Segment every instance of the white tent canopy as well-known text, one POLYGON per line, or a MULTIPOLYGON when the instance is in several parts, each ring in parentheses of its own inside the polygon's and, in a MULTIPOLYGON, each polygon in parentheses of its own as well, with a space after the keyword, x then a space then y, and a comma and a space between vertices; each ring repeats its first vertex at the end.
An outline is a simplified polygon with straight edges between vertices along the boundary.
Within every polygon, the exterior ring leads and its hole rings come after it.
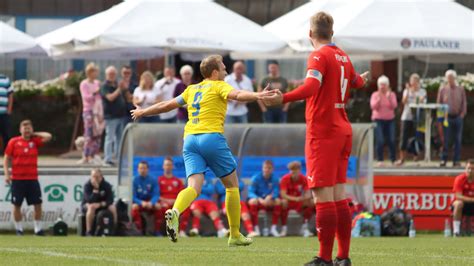
POLYGON ((210 0, 136 0, 132 1, 126 1, 107 10, 41 36, 37 39, 40 44, 52 57, 80 57, 90 52, 100 55, 102 51, 112 57, 118 55, 112 51, 131 54, 128 48, 134 52, 144 49, 148 55, 162 55, 166 52, 191 52, 202 53, 240 51, 262 52, 275 50, 283 47, 285 43, 255 23, 237 14, 210 0))
MULTIPOLYGON (((474 12, 458 3, 448 0, 323 0, 310 2, 288 13, 264 26, 265 29, 286 41, 293 54, 309 52, 313 49, 309 41, 309 18, 318 11, 328 11, 334 18, 334 39, 337 44, 352 55, 382 59, 396 58, 404 55, 431 56, 435 62, 437 55, 453 55, 447 58, 455 61, 464 60, 472 61, 474 52, 474 12)), ((283 58, 290 53, 279 53, 283 58)), ((272 55, 278 58, 278 52, 272 55)))
POLYGON ((0 54, 8 54, 18 52, 25 52, 28 50, 34 50, 37 45, 35 39, 28 35, 12 27, 1 21, 0 22, 0 54))

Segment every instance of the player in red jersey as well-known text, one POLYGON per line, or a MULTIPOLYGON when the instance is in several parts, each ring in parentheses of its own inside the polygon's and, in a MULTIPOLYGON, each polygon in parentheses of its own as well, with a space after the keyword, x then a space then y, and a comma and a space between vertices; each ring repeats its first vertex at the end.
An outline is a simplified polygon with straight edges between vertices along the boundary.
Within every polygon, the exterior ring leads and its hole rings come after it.
POLYGON ((265 97, 264 102, 268 105, 276 105, 301 100, 306 100, 306 141, 305 150, 308 185, 311 190, 315 201, 317 217, 316 224, 320 246, 319 255, 307 265, 333 265, 332 258, 332 249, 336 234, 338 241, 338 252, 334 265, 351 265, 349 253, 351 230, 351 219, 350 212, 344 189, 348 160, 351 151, 352 129, 344 108, 349 96, 349 88, 361 88, 367 80, 368 72, 361 75, 356 73, 349 58, 345 52, 332 43, 333 29, 333 19, 328 13, 318 12, 311 19, 309 36, 315 50, 310 55, 307 61, 307 74, 304 84, 294 90, 283 95, 275 89, 273 95, 265 97))
POLYGON ((44 132, 34 132, 31 120, 25 120, 20 123, 20 130, 21 136, 10 139, 5 150, 4 161, 4 166, 5 182, 11 185, 11 189, 14 221, 17 235, 23 235, 23 229, 21 223, 22 216, 21 209, 24 198, 28 205, 34 205, 34 231, 36 235, 44 235, 41 225, 42 207, 42 202, 41 189, 38 180, 38 171, 37 167, 38 155, 38 149, 45 143, 50 141, 52 137, 50 133, 44 132), (11 175, 8 168, 11 164, 11 175))
POLYGON ((455 237, 460 236, 460 228, 461 220, 463 215, 474 215, 474 159, 470 159, 467 163, 466 168, 466 172, 456 177, 453 187, 453 191, 455 194, 455 199, 453 203, 453 232, 455 237))
POLYGON ((293 161, 288 164, 289 173, 283 176, 280 181, 280 195, 282 199, 282 207, 281 220, 282 228, 280 236, 287 236, 287 222, 289 211, 294 210, 302 214, 304 220, 301 230, 301 235, 308 237, 312 235, 308 227, 308 222, 314 210, 312 207, 311 199, 311 195, 308 188, 306 177, 301 174, 301 163, 298 161, 293 161))
MULTIPOLYGON (((172 208, 175 201, 179 192, 185 188, 183 181, 177 177, 173 176, 173 161, 171 157, 166 157, 163 162, 163 175, 158 178, 158 182, 160 190, 160 197, 159 201, 161 213, 160 218, 160 224, 163 224, 163 221, 166 210, 172 208)), ((189 221, 190 215, 190 211, 186 209, 180 216, 180 222, 179 235, 182 237, 186 237, 186 231, 189 221)))

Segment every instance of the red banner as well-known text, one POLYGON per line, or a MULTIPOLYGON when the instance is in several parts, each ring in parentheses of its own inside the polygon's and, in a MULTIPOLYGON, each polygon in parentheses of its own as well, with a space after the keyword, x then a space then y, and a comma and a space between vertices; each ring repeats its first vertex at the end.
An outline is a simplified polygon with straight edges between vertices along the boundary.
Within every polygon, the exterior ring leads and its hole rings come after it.
POLYGON ((385 211, 395 206, 400 208, 413 215, 416 228, 419 230, 444 230, 445 219, 450 219, 451 213, 451 205, 454 195, 452 192, 454 177, 440 176, 374 176, 374 193, 373 197, 374 211, 377 214, 381 214, 385 211))

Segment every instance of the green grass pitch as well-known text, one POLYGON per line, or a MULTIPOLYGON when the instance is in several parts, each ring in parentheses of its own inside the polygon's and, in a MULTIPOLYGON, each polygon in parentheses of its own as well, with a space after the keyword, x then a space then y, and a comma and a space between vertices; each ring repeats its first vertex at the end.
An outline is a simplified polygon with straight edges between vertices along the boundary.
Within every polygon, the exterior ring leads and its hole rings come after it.
MULTIPOLYGON (((256 238, 254 244, 248 247, 228 248, 225 239, 211 238, 182 238, 176 243, 172 243, 166 238, 144 237, 132 237, 128 238, 116 237, 90 238, 73 236, 63 237, 36 237, 27 235, 20 237, 2 235, 0 239, 0 265, 159 265, 286 265, 301 265, 309 260, 314 256, 318 246, 317 237, 307 238, 292 237, 284 238, 256 238)), ((474 265, 474 238, 445 238, 440 235, 420 235, 413 239, 405 238, 365 238, 353 239, 351 254, 353 265, 474 265)))

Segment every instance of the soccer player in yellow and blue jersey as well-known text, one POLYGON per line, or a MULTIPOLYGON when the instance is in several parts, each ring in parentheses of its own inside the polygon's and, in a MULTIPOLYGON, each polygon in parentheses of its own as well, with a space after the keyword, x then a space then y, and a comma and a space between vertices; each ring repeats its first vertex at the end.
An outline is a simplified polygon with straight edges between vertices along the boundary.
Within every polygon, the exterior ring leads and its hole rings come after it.
POLYGON ((244 237, 240 232, 240 204, 239 183, 236 173, 236 163, 223 135, 224 129, 224 123, 227 107, 227 100, 234 100, 244 102, 260 100, 267 96, 271 96, 274 92, 266 90, 260 93, 237 90, 222 80, 227 75, 225 66, 220 55, 212 55, 205 58, 200 65, 201 74, 205 78, 201 83, 188 86, 182 94, 174 99, 158 103, 145 109, 136 109, 131 111, 132 116, 135 120, 145 116, 155 115, 187 105, 189 120, 185 126, 183 152, 188 183, 188 187, 180 192, 172 209, 167 210, 165 216, 168 236, 173 242, 177 242, 177 237, 179 222, 179 215, 187 209, 200 193, 204 180, 204 174, 208 166, 222 182, 226 188, 226 196, 225 201, 230 230, 230 234, 228 242, 228 246, 244 246, 252 244, 252 239, 244 237))

